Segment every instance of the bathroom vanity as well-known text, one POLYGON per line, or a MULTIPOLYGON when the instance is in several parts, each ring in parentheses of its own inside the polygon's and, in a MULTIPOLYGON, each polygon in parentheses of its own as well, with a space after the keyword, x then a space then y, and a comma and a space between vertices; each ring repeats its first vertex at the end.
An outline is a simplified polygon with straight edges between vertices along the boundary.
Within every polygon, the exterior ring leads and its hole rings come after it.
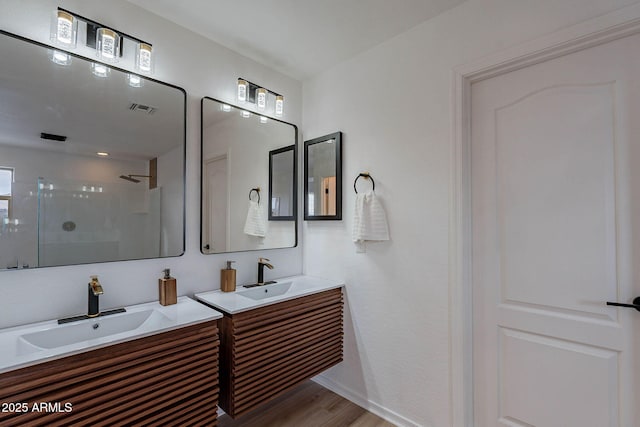
POLYGON ((12 328, 0 332, 0 344, 4 344, 0 370, 0 426, 49 425, 216 425, 218 390, 218 358, 219 344, 217 320, 220 314, 186 297, 181 297, 175 305, 165 307, 152 303, 129 307, 125 313, 61 325, 54 321, 12 328), (117 332, 103 336, 85 337, 80 341, 69 338, 82 336, 84 327, 99 334, 101 328, 117 332), (65 328, 75 328, 70 335, 65 328))
POLYGON ((279 280, 273 284, 248 289, 240 288, 235 292, 222 292, 218 291, 196 294, 198 300, 223 312, 224 316, 219 322, 221 347, 220 362, 220 407, 233 418, 240 416, 340 362, 343 356, 343 299, 341 283, 305 276, 299 276, 279 280))

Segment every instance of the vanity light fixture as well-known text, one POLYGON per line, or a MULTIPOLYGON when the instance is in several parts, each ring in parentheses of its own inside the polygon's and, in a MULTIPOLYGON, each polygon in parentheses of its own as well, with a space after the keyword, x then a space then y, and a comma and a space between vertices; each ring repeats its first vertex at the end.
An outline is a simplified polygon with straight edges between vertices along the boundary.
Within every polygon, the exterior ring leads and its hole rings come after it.
POLYGON ((108 157, 109 155, 109 153, 107 152, 97 152, 96 154, 101 157, 108 157))
POLYGON ((239 102, 242 103, 246 102, 255 103, 257 110, 261 112, 265 111, 269 102, 268 99, 271 95, 275 98, 274 107, 274 114, 278 117, 282 117, 284 108, 284 98, 283 96, 268 89, 251 82, 243 78, 238 78, 237 83, 237 97, 239 102))
POLYGON ((68 48, 76 46, 77 35, 79 22, 83 24, 82 31, 86 31, 86 46, 95 49, 97 57, 102 61, 111 63, 118 62, 123 56, 125 41, 133 42, 135 46, 135 68, 137 72, 145 74, 152 74, 154 65, 152 45, 147 42, 62 8, 56 8, 51 26, 51 38, 55 44, 68 48))

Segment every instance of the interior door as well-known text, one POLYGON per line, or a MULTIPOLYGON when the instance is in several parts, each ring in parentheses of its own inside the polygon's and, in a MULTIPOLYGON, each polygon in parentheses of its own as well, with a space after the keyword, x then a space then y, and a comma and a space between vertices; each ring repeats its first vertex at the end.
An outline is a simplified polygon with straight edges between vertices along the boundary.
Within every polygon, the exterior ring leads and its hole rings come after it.
POLYGON ((475 426, 599 427, 640 425, 640 312, 632 308, 606 306, 607 301, 630 303, 640 294, 640 82, 640 36, 634 35, 472 84, 471 174, 472 196, 473 353, 474 408, 475 426))
POLYGON ((321 205, 321 215, 336 215, 336 176, 331 176, 322 178, 321 187, 322 194, 321 205))
POLYGON ((228 160, 226 154, 209 160, 205 162, 205 197, 204 206, 206 207, 204 217, 204 226, 203 253, 216 253, 228 251, 228 237, 227 233, 228 225, 228 212, 229 208, 228 197, 228 160))

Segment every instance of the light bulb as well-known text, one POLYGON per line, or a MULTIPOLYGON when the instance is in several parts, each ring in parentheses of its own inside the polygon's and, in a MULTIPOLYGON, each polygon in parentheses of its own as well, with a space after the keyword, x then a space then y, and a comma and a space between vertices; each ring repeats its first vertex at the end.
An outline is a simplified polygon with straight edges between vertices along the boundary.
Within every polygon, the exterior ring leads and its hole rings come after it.
POLYGON ((248 90, 248 82, 242 79, 238 79, 237 84, 237 97, 239 102, 246 102, 247 98, 248 90))
POLYGON ((110 62, 117 62, 120 55, 120 35, 111 29, 105 28, 99 28, 96 33, 96 50, 98 58, 110 62))
POLYGON ((281 94, 276 96, 275 105, 275 115, 280 118, 283 114, 284 102, 284 98, 281 94))
POLYGON ((256 91, 256 101, 257 109, 263 112, 266 108, 267 96, 267 90, 263 88, 258 88, 256 91))
POLYGON ((152 73, 152 64, 153 66, 152 57, 152 45, 142 42, 137 44, 136 55, 136 69, 142 73, 148 74, 152 73))
POLYGON ((51 25, 51 40, 58 45, 66 47, 76 47, 77 33, 77 19, 71 14, 62 10, 56 10, 51 25))

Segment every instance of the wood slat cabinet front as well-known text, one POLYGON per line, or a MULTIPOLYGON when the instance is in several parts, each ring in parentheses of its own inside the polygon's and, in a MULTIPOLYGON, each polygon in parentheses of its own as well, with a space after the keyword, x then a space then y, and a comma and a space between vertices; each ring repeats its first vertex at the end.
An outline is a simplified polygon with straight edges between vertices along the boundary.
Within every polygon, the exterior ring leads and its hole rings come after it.
POLYGON ((0 412, 0 426, 95 426, 133 425, 146 426, 217 426, 219 340, 217 320, 198 324, 82 353, 0 374, 0 402, 22 404, 26 411, 14 411, 0 412), (37 410, 42 402, 50 407, 37 410))
POLYGON ((220 359, 220 407, 233 418, 246 413, 343 360, 343 302, 342 289, 338 288, 235 314, 226 314, 220 321, 221 352, 220 359))

